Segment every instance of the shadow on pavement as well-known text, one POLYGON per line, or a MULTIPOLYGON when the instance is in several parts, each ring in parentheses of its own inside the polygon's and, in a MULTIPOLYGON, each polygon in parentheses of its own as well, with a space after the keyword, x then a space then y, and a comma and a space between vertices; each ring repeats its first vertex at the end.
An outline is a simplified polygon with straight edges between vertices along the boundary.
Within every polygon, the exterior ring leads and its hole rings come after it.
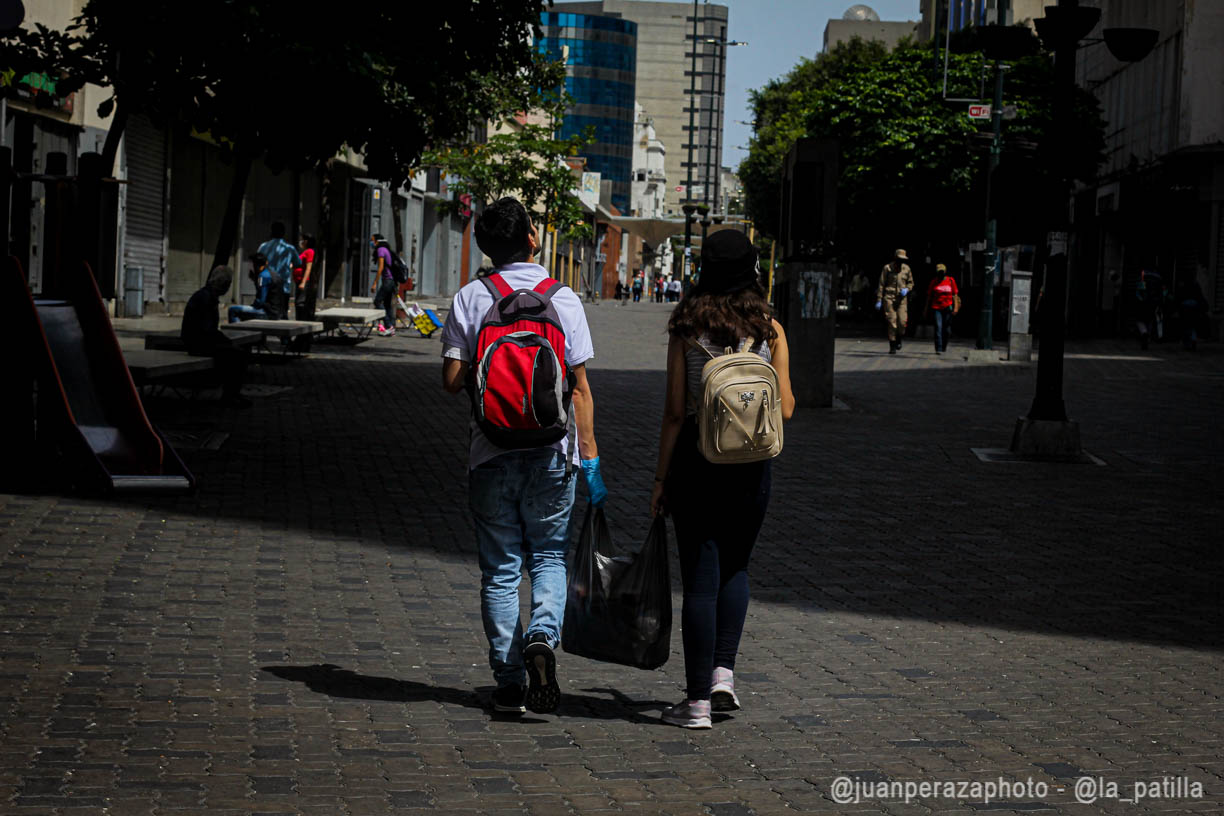
MULTIPOLYGON (((751 569, 755 599, 815 610, 921 619, 1033 632, 1222 650, 1219 462, 1224 446, 1217 412, 1224 399, 1224 380, 1211 370, 1171 363, 1067 360, 1067 409, 1082 422, 1085 447, 1109 466, 983 464, 970 447, 1006 447, 1016 418, 1032 401, 1034 368, 1015 366, 966 366, 839 372, 835 387, 846 411, 800 407, 775 466, 773 499, 751 569)), ((466 499, 467 410, 464 398, 441 393, 436 362, 379 363, 325 359, 266 370, 265 382, 294 388, 224 422, 232 436, 220 450, 194 452, 187 460, 202 484, 195 498, 120 501, 160 519, 172 514, 199 519, 206 534, 223 538, 237 528, 268 539, 353 540, 387 553, 424 551, 477 569, 466 499)), ((615 535, 644 539, 664 379, 660 370, 592 370, 598 439, 615 535)), ((403 699, 441 699, 464 692, 387 681, 403 699)), ((630 716, 621 705, 591 697, 589 717, 630 716)), ((371 693, 368 684, 328 680, 317 672, 292 678, 371 693)))
MULTIPOLYGON (((316 664, 303 666, 280 665, 265 666, 260 669, 286 681, 301 683, 313 692, 335 698, 411 703, 429 701, 477 709, 501 719, 507 718, 493 713, 486 703, 485 689, 471 691, 443 686, 435 686, 408 680, 360 674, 333 664, 316 664)), ((606 720, 620 719, 639 724, 658 724, 658 719, 645 716, 634 710, 640 708, 660 709, 667 704, 657 701, 635 701, 614 689, 583 689, 592 692, 603 692, 613 698, 568 693, 562 694, 561 705, 555 713, 559 716, 606 720)), ((512 719, 525 723, 546 721, 527 716, 512 719)))

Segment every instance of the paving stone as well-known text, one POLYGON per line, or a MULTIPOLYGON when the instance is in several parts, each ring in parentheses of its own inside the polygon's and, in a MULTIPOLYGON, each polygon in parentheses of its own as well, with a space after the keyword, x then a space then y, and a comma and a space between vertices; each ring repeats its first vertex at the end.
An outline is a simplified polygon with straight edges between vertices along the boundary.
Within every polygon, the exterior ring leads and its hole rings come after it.
MULTIPOLYGON (((1200 775, 1215 799, 1077 808, 1066 791, 1053 805, 1061 813, 1212 813, 1224 810, 1224 746, 1219 737, 1220 561, 1214 488, 1224 440, 1217 409, 1224 400, 1224 347, 1206 343, 1194 357, 1162 348, 1141 357, 1119 343, 1069 344, 1066 398, 1103 467, 982 464, 969 448, 1003 445, 1032 397, 1032 367, 941 360, 915 343, 889 357, 873 336, 838 339, 836 387, 844 412, 800 405, 773 473, 772 503, 750 566, 752 598, 736 676, 743 706, 703 734, 663 727, 658 712, 681 697, 685 679, 678 621, 668 664, 649 673, 558 654, 564 704, 555 716, 491 717, 485 707, 491 684, 479 611, 479 573, 465 489, 468 430, 464 404, 437 389, 438 342, 404 335, 347 347, 325 346, 290 364, 252 366, 255 405, 239 417, 170 398, 145 400, 150 416, 164 429, 229 434, 223 447, 183 451, 201 486, 191 497, 0 496, 0 809, 7 813, 227 814, 542 813, 971 813, 974 802, 834 804, 827 792, 838 775, 874 782, 1041 777, 1064 786, 1082 772, 1119 780, 1200 775)), ((667 308, 590 306, 597 356, 587 368, 597 399, 597 429, 616 541, 643 541, 661 403, 667 308)), ((675 553, 670 563, 675 611, 682 601, 675 553)))

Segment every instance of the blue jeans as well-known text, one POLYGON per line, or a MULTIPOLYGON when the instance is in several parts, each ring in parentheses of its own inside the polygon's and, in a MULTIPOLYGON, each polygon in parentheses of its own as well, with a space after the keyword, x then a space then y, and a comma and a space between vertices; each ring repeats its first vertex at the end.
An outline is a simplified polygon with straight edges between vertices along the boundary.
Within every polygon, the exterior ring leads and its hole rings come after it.
POLYGON ((574 503, 577 467, 567 474, 564 455, 548 447, 507 452, 472 470, 469 475, 469 500, 474 519, 481 572, 481 606, 483 625, 490 644, 489 661, 498 687, 526 684, 522 653, 524 637, 520 616, 518 589, 524 564, 531 579, 531 615, 527 636, 543 631, 554 648, 559 642, 567 592, 566 569, 570 517, 574 503))
POLYGON ((949 307, 947 308, 934 310, 935 332, 934 342, 936 351, 941 352, 946 351, 950 337, 951 323, 953 315, 953 309, 949 307))
POLYGON ((244 319, 263 318, 267 317, 266 312, 248 305, 231 305, 228 309, 228 322, 233 323, 239 322, 244 319))

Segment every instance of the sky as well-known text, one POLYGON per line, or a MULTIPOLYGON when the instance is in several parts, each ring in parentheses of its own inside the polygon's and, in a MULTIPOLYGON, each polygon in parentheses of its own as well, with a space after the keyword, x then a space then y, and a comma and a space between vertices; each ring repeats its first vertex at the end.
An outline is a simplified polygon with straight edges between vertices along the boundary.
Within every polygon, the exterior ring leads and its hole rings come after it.
POLYGON ((877 12, 881 20, 919 20, 920 0, 715 0, 729 7, 728 40, 747 41, 748 46, 727 48, 726 107, 723 140, 723 164, 735 169, 747 153, 738 147, 747 146, 751 135, 751 125, 739 124, 737 120, 749 122, 748 92, 784 75, 803 57, 813 57, 821 50, 825 26, 829 19, 839 19, 848 7, 862 1, 877 12))

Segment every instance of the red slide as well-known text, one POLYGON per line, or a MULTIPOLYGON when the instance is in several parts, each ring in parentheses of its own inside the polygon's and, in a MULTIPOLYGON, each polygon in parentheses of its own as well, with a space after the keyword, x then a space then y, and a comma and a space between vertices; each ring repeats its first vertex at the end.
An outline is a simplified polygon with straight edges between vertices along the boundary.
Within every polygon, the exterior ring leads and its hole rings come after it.
POLYGON ((28 399, 31 384, 37 383, 36 399, 17 413, 33 420, 33 429, 18 427, 18 447, 37 459, 15 456, 7 462, 5 478, 20 485, 20 471, 44 470, 69 485, 90 492, 189 492, 196 486, 194 477, 149 420, 129 372, 104 303, 88 265, 83 265, 65 281, 66 299, 36 299, 31 295, 18 259, 9 256, 0 270, 0 316, 20 359, 13 393, 18 401, 28 399))

